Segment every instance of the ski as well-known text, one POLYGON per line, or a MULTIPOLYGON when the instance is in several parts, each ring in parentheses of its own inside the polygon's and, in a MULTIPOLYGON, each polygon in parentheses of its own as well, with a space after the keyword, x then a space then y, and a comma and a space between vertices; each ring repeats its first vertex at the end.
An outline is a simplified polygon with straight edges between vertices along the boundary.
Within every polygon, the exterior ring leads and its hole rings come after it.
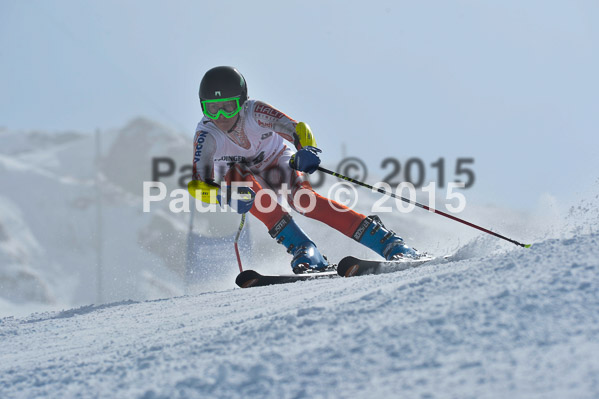
POLYGON ((300 274, 278 275, 264 275, 252 270, 246 270, 238 274, 235 282, 240 288, 261 287, 271 285, 285 284, 322 278, 347 277, 395 272, 419 266, 434 259, 433 257, 427 256, 417 259, 409 259, 394 261, 380 261, 359 259, 352 256, 347 256, 340 261, 336 269, 319 272, 312 272, 300 274))
POLYGON ((337 268, 337 273, 343 277, 348 277, 375 274, 387 273, 405 270, 410 268, 419 266, 434 259, 433 257, 428 256, 424 256, 418 259, 409 259, 393 261, 387 261, 365 260, 353 257, 354 256, 347 256, 340 261, 337 268))
POLYGON ((339 276, 336 270, 329 270, 322 272, 314 272, 301 274, 279 275, 263 275, 253 270, 245 270, 238 275, 235 282, 239 287, 244 288, 257 287, 280 284, 285 284, 308 280, 323 278, 331 278, 339 276))

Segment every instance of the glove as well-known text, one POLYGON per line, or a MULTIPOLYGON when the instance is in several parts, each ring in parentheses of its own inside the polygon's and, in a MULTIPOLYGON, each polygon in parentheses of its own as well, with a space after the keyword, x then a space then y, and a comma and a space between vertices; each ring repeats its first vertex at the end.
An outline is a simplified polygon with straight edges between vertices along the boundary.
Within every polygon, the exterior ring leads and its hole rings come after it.
MULTIPOLYGON (((242 214, 248 212, 252 208, 255 198, 255 192, 251 188, 242 186, 238 186, 234 187, 228 185, 226 188, 227 193, 226 198, 226 204, 233 208, 237 213, 242 214), (236 188, 237 192, 232 194, 232 188, 236 188)), ((221 196, 221 190, 218 191, 217 198, 218 202, 222 207, 224 199, 221 196)))
POLYGON ((319 148, 308 146, 301 149, 295 154, 292 156, 289 162, 290 167, 293 169, 310 174, 316 171, 321 161, 317 153, 322 152, 319 148))

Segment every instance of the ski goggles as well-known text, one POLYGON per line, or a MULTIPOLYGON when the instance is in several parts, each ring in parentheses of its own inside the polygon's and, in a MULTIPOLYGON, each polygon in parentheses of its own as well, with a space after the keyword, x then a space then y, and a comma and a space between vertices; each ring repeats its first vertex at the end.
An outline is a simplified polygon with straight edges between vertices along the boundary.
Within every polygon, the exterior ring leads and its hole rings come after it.
POLYGON ((231 118, 238 114, 241 109, 239 102, 239 98, 235 97, 231 97, 233 98, 228 98, 212 100, 206 100, 202 101, 202 105, 204 114, 208 117, 215 120, 219 118, 221 115, 227 118, 231 118))

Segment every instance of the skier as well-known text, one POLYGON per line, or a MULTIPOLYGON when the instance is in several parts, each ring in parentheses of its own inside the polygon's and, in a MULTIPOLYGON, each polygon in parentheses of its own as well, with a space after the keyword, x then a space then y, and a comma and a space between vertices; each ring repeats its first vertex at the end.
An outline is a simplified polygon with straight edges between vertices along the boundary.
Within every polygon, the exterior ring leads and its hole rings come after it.
POLYGON ((197 125, 194 143, 193 180, 189 187, 191 194, 196 197, 196 189, 202 190, 204 194, 214 190, 219 204, 223 202, 235 207, 238 213, 250 212, 266 226, 270 235, 287 248, 287 252, 292 254, 291 267, 295 274, 328 270, 329 264, 313 242, 271 195, 262 195, 259 203, 254 204, 255 194, 263 190, 279 190, 284 182, 290 188, 286 199, 293 210, 320 221, 361 243, 388 260, 395 260, 403 257, 418 258, 421 254, 404 244, 401 237, 386 228, 376 215, 367 217, 320 195, 314 191, 304 175, 316 171, 320 163, 318 148, 308 125, 302 122, 298 122, 266 103, 249 98, 246 80, 236 68, 227 66, 218 66, 207 71, 200 83, 199 95, 204 117, 197 125), (246 196, 233 203, 230 194, 225 196, 214 181, 216 168, 228 167, 225 179, 229 194, 233 182, 241 182, 250 188, 239 188, 237 192, 246 196), (297 153, 285 144, 284 140, 294 144, 297 153), (299 190, 307 190, 308 195, 296 195, 299 190))

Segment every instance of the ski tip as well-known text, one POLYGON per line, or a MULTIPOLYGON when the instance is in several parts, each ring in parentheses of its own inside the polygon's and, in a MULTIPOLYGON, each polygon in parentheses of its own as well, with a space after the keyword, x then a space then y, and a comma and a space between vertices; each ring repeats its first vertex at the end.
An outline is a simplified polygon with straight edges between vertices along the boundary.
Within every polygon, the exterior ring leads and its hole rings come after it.
POLYGON ((236 279, 236 283, 239 287, 244 288, 248 288, 254 286, 260 279, 261 275, 253 270, 245 270, 238 275, 236 279))
POLYGON ((525 244, 524 247, 527 248, 531 248, 532 244, 525 244))
POLYGON ((353 276, 358 272, 359 268, 359 259, 351 256, 347 256, 340 261, 337 267, 337 272, 340 276, 345 277, 349 277, 353 276))

